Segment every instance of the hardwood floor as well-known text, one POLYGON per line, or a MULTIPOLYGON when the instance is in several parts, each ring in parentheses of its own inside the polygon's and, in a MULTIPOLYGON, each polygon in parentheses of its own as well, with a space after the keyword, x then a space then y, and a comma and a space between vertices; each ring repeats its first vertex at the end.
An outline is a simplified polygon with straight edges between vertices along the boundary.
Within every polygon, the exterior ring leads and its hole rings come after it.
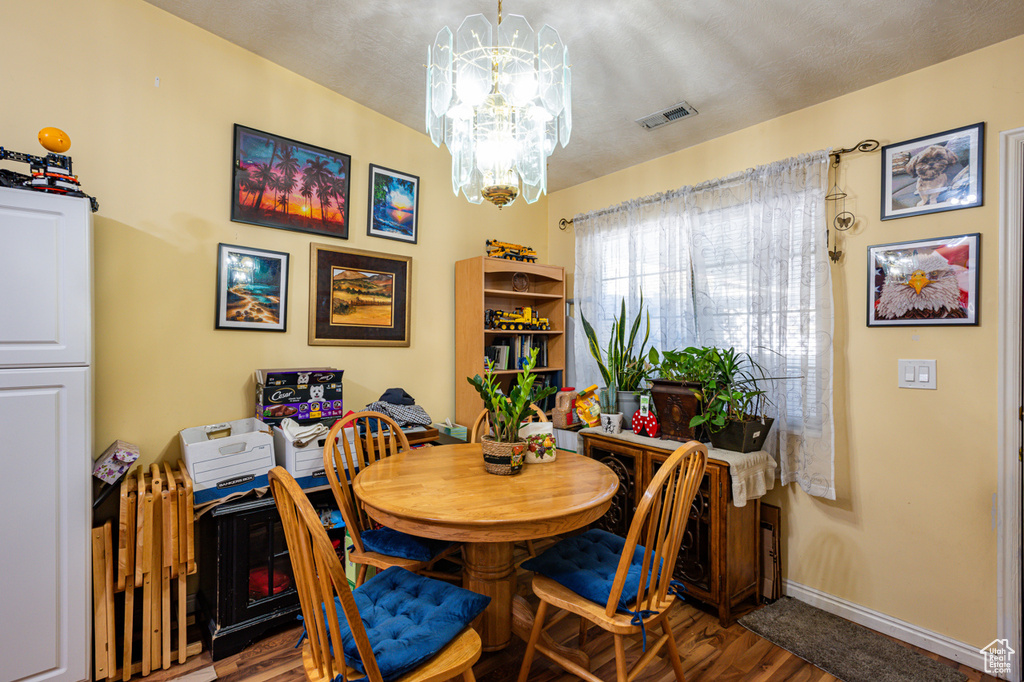
MULTIPOLYGON (((673 630, 678 641, 688 682, 828 682, 838 679, 738 625, 722 628, 716 616, 684 603, 672 614, 673 630)), ((213 663, 207 651, 182 665, 151 674, 145 681, 183 680, 201 682, 212 679, 211 664, 221 682, 300 682, 304 680, 300 651, 294 647, 302 628, 297 625, 276 631, 239 654, 213 663)), ((506 651, 483 655, 473 670, 479 682, 504 682, 514 680, 522 659, 523 645, 516 639, 506 651)), ((604 680, 615 680, 614 653, 611 636, 593 628, 584 649, 591 656, 593 672, 604 680)), ((536 657, 528 680, 532 682, 570 682, 579 678, 565 672, 543 657, 536 657)), ((998 682, 996 678, 913 646, 901 643, 907 647, 964 673, 971 682, 998 682)), ((637 680, 641 682, 669 682, 674 679, 670 665, 663 662, 652 664, 637 680)), ((573 643, 577 634, 577 619, 568 618, 551 630, 552 636, 563 643, 573 643)), ((638 640, 626 649, 631 663, 641 654, 638 640)))

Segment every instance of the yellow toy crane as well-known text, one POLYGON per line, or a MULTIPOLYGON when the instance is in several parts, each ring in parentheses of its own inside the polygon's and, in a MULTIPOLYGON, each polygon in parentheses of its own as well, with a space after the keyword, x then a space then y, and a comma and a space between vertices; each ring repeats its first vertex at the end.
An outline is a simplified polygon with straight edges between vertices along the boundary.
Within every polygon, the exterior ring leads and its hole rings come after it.
POLYGON ((536 309, 529 307, 524 308, 516 308, 513 312, 489 309, 485 311, 485 327, 489 329, 497 329, 515 331, 531 330, 536 331, 550 331, 550 320, 538 316, 536 309))
POLYGON ((486 240, 487 256, 490 257, 529 262, 536 262, 537 258, 536 251, 529 247, 511 243, 495 240, 486 240))

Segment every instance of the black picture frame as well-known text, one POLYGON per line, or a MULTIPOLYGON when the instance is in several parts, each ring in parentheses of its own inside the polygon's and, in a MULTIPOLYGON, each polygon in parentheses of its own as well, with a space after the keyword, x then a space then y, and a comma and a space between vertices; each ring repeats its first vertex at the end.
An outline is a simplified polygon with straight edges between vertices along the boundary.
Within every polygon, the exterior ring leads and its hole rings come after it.
POLYGON ((412 257, 345 248, 327 244, 310 243, 310 276, 308 345, 386 346, 410 346, 411 319, 412 257))
POLYGON ((234 130, 231 210, 230 219, 236 222, 314 234, 342 239, 348 239, 351 166, 350 155, 236 124, 234 130))
POLYGON ((867 327, 933 326, 977 326, 980 319, 980 232, 935 238, 868 246, 867 327))
POLYGON ((215 329, 234 329, 283 332, 287 330, 287 317, 289 266, 290 254, 287 253, 221 243, 218 246, 218 264, 215 325, 215 329))
POLYGON ((985 122, 974 124, 889 145, 882 146, 881 193, 881 221, 919 215, 981 206, 983 201, 984 139, 985 122))
POLYGON ((371 236, 416 244, 418 240, 418 210, 420 177, 370 163, 369 171, 367 222, 367 235, 371 236))

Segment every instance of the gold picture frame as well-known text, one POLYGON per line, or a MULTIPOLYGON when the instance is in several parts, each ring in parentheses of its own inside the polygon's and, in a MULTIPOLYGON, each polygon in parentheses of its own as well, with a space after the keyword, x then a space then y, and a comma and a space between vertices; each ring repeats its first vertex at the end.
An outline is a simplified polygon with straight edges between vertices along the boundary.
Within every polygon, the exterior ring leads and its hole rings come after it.
POLYGON ((379 346, 409 347, 410 343, 412 257, 339 247, 320 243, 310 243, 310 287, 308 345, 379 346))

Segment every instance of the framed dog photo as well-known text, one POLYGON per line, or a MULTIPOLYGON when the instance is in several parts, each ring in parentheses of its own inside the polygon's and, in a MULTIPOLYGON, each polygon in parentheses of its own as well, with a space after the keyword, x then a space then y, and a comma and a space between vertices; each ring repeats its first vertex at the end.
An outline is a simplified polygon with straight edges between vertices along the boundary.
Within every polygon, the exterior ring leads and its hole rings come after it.
POLYGON ((882 147, 881 219, 885 220, 929 213, 982 206, 983 200, 983 168, 984 122, 882 147))
POLYGON ((290 254, 219 243, 216 311, 216 328, 273 331, 286 331, 286 311, 290 254))
POLYGON ((367 235, 372 236, 416 243, 418 230, 418 217, 419 177, 370 164, 367 235))
POLYGON ((979 256, 980 234, 976 233, 939 238, 868 246, 868 301, 867 326, 922 326, 977 325, 979 321, 979 256))
POLYGON ((308 345, 410 346, 411 278, 411 257, 336 247, 328 244, 310 243, 310 291, 308 345))

